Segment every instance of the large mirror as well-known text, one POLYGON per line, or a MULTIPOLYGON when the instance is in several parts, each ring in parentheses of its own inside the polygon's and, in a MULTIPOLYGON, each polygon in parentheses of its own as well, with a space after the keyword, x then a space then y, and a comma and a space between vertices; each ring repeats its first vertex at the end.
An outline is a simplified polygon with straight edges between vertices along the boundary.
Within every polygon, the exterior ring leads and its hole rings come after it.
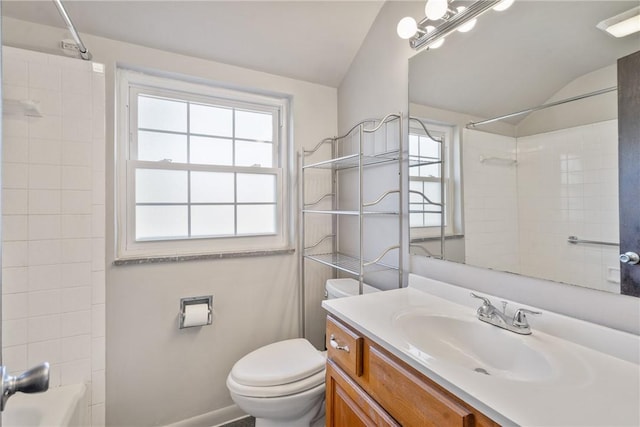
POLYGON ((600 22, 637 6, 637 1, 518 1, 505 12, 490 11, 480 17, 472 32, 451 34, 440 48, 422 51, 409 60, 410 125, 409 129, 410 179, 410 252, 481 267, 614 292, 620 292, 618 206, 617 59, 640 49, 640 33, 617 39, 595 26, 600 22), (488 120, 530 109, 534 111, 494 120, 488 120), (560 105, 539 109, 533 108, 551 103, 560 105))

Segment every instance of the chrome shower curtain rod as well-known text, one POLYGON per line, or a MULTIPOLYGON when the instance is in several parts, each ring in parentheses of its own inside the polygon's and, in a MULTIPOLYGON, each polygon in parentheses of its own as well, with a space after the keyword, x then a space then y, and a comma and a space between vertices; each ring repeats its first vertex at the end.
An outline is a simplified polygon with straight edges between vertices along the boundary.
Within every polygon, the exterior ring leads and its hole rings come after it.
POLYGON ((576 96, 557 101, 520 111, 476 122, 469 122, 465 127, 469 129, 482 125, 491 123, 505 119, 522 115, 555 106, 583 99, 617 90, 617 86, 615 86, 576 96))
POLYGON ((61 0, 53 0, 60 14, 64 20, 78 48, 79 53, 82 59, 87 60, 91 60, 92 56, 83 43, 72 21, 63 5, 61 0))

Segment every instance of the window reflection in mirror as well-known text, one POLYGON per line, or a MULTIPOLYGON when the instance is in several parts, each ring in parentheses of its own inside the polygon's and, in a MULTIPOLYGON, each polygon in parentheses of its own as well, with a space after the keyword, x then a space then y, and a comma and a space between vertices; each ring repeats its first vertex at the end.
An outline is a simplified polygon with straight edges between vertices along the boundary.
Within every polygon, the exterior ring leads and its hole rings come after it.
POLYGON ((418 117, 412 117, 409 122, 409 201, 411 236, 410 249, 411 253, 449 259, 456 254, 445 254, 445 239, 452 239, 459 235, 460 204, 455 202, 461 196, 457 193, 459 186, 455 184, 460 182, 459 171, 459 156, 455 155, 457 142, 454 136, 454 127, 434 123, 418 117), (442 201, 442 194, 444 194, 444 205, 442 201))

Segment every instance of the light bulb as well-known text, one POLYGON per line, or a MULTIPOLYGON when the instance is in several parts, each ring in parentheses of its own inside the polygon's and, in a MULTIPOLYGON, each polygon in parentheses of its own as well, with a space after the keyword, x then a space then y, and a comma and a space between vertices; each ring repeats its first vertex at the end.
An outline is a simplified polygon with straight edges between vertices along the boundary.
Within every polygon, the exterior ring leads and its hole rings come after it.
POLYGON ((446 13, 448 9, 448 5, 447 0, 427 0, 425 7, 425 14, 428 19, 433 20, 438 20, 442 18, 446 13))
POLYGON ((410 17, 403 17, 399 22, 397 26, 397 33, 400 38, 404 39, 408 39, 414 36, 417 31, 417 24, 414 18, 410 17))
POLYGON ((503 0, 495 6, 494 5, 493 10, 498 11, 503 11, 509 8, 514 2, 514 0, 503 0))
MULTIPOLYGON (((467 32, 474 28, 477 22, 477 19, 474 19, 462 25, 457 29, 460 32, 467 32)), ((459 13, 463 12, 466 8, 467 7, 461 6, 456 8, 458 13, 459 13)))
POLYGON ((436 49, 442 46, 445 41, 445 38, 440 38, 434 43, 430 45, 429 44, 429 49, 436 49))
MULTIPOLYGON (((430 49, 436 49, 442 46, 445 40, 445 38, 441 38, 428 45, 429 50, 430 49)), ((435 27, 431 26, 424 27, 427 34, 435 30, 435 27)))

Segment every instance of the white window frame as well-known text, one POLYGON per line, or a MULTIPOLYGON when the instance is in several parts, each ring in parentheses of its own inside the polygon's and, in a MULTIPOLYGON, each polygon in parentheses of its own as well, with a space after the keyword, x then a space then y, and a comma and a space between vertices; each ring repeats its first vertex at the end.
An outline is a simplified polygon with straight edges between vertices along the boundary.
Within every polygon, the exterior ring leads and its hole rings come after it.
MULTIPOLYGON (((456 211, 455 184, 454 173, 455 169, 453 163, 454 127, 445 125, 437 124, 424 119, 419 119, 434 137, 443 137, 444 141, 444 167, 440 169, 444 177, 444 199, 446 204, 445 209, 445 236, 451 236, 455 235, 455 225, 454 216, 456 211)), ((440 226, 410 226, 412 238, 425 239, 440 237, 440 226)), ((434 182, 439 183, 440 179, 436 177, 421 177, 411 176, 411 170, 409 170, 409 182, 416 181, 434 182)), ((418 135, 425 136, 424 129, 418 125, 413 124, 409 121, 409 135, 418 135)), ((411 147, 408 148, 410 153, 411 147)))
POLYGON ((293 249, 292 204, 290 198, 293 193, 290 176, 292 169, 292 146, 289 127, 289 98, 285 96, 270 96, 252 92, 229 89, 208 84, 150 74, 118 67, 117 76, 116 121, 117 125, 116 160, 116 229, 117 235, 116 260, 203 255, 227 255, 252 253, 256 254, 293 249), (276 232, 272 234, 213 237, 169 238, 164 240, 135 240, 135 172, 137 168, 152 169, 271 174, 276 177, 276 232), (278 129, 277 140, 273 141, 275 162, 270 168, 260 167, 223 166, 145 161, 137 160, 137 109, 132 101, 141 93, 207 104, 214 102, 229 107, 250 107, 254 110, 275 112, 274 129, 278 129))

